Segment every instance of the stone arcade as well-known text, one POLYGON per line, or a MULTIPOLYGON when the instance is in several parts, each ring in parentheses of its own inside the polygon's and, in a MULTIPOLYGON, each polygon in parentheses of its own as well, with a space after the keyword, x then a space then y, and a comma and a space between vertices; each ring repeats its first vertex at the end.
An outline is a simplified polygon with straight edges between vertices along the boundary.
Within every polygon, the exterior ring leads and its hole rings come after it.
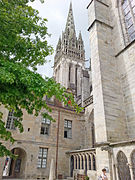
POLYGON ((88 31, 90 35, 91 55, 91 71, 85 68, 85 51, 82 37, 80 32, 77 39, 73 16, 72 3, 70 7, 65 30, 60 38, 56 49, 56 53, 54 63, 54 79, 73 92, 76 101, 79 105, 84 107, 84 112, 77 114, 71 109, 62 105, 55 100, 48 100, 48 104, 52 107, 52 116, 56 119, 55 123, 51 122, 46 119, 42 119, 41 116, 36 118, 28 115, 24 111, 24 133, 20 135, 13 125, 14 117, 12 112, 8 112, 6 109, 2 108, 7 128, 11 130, 16 140, 15 144, 12 145, 7 142, 4 142, 7 146, 14 154, 18 154, 18 159, 14 161, 8 157, 0 158, 0 178, 43 179, 48 179, 50 166, 52 159, 54 160, 56 174, 58 179, 74 179, 82 179, 86 174, 92 180, 96 180, 103 168, 107 168, 107 175, 109 180, 135 180, 135 0, 90 0, 88 7, 89 23, 88 31))

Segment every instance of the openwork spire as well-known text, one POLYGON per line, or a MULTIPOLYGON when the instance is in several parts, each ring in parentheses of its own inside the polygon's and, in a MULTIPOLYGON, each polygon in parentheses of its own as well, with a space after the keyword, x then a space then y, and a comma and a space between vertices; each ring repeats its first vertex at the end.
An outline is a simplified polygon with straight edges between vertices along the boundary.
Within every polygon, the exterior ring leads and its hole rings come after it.
POLYGON ((66 25, 65 32, 67 35, 75 35, 75 27, 73 15, 72 4, 71 2, 70 5, 68 16, 66 25))
POLYGON ((79 36, 77 39, 76 34, 74 20, 73 16, 72 3, 70 3, 69 11, 66 24, 65 30, 66 31, 62 32, 62 39, 60 38, 56 48, 55 61, 55 63, 56 65, 62 55, 70 58, 74 58, 77 61, 81 61, 81 62, 85 60, 85 53, 83 41, 82 36, 80 31, 79 36))

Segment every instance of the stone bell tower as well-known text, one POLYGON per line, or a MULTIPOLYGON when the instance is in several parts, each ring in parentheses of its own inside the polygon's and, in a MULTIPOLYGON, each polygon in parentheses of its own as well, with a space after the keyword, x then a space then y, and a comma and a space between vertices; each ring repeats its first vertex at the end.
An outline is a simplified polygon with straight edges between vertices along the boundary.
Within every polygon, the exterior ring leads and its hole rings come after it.
POLYGON ((83 89, 82 88, 83 74, 85 74, 85 76, 89 77, 88 70, 87 72, 84 66, 85 64, 85 55, 84 44, 82 38, 81 32, 80 31, 79 36, 77 39, 75 28, 74 20, 73 16, 72 3, 70 3, 70 6, 67 21, 66 25, 65 30, 66 31, 62 32, 62 37, 60 37, 56 48, 56 52, 54 60, 54 75, 56 82, 57 82, 64 86, 65 88, 70 89, 75 93, 77 99, 82 99, 82 93, 83 89))

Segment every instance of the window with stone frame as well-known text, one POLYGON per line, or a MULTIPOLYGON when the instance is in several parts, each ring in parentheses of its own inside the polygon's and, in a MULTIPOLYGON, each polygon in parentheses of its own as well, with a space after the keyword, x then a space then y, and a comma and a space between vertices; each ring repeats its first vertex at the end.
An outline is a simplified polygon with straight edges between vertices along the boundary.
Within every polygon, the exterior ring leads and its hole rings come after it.
POLYGON ((64 138, 68 138, 71 139, 72 137, 72 121, 68 120, 64 120, 64 138))
POLYGON ((46 168, 47 164, 47 158, 48 150, 49 149, 40 147, 39 149, 38 160, 37 168, 46 168))
POLYGON ((6 124, 6 128, 8 129, 15 130, 15 128, 14 121, 18 118, 14 116, 14 111, 12 110, 13 111, 9 111, 6 124))
POLYGON ((49 135, 50 131, 50 124, 51 124, 50 120, 46 118, 42 118, 41 129, 40 134, 45 135, 49 135))
POLYGON ((128 36, 129 42, 133 42, 131 41, 135 40, 135 0, 122 0, 122 7, 124 18, 126 28, 128 36))

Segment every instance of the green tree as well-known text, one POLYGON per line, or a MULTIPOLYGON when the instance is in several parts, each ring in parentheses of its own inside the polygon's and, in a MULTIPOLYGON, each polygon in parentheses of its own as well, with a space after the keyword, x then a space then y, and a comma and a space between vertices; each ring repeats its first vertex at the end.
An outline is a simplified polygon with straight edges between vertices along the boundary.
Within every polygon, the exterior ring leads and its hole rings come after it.
MULTIPOLYGON (((26 110, 28 114, 33 114, 36 116, 38 116, 42 108, 50 112, 52 111, 48 106, 45 100, 45 94, 49 97, 55 96, 59 101, 63 101, 66 105, 68 98, 75 109, 80 110, 74 102, 73 96, 65 91, 65 89, 58 84, 51 78, 47 78, 43 79, 36 71, 36 65, 42 65, 47 62, 45 57, 53 53, 52 47, 48 45, 46 38, 48 36, 46 24, 47 20, 40 17, 38 11, 29 6, 29 0, 0 0, 0 104, 9 110, 9 111, 14 110, 14 114, 17 118, 15 122, 15 126, 19 128, 20 132, 23 132, 22 119, 23 114, 23 110, 26 110), (29 70, 30 67, 33 70, 29 70)), ((0 139, 6 141, 10 141, 12 144, 15 141, 12 136, 11 132, 6 129, 3 120, 3 115, 0 111, 0 139)), ((1 140, 0 145, 0 156, 12 155, 10 151, 3 145, 1 140)), ((49 113, 43 113, 42 115, 52 120, 52 117, 47 114, 49 113)))

